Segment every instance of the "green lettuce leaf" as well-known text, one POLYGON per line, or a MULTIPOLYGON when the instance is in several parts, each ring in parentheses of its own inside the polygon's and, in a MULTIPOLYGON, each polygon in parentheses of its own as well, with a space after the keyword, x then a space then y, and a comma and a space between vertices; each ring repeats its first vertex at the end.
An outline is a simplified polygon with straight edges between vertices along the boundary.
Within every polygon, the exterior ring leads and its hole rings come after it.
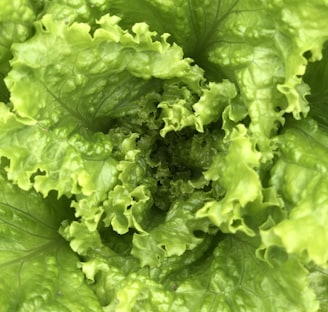
POLYGON ((328 259, 328 252, 326 246, 328 243, 328 231, 326 225, 328 221, 326 212, 328 207, 328 195, 327 191, 328 181, 327 171, 328 167, 327 158, 328 140, 325 132, 320 129, 315 121, 308 119, 307 121, 297 122, 291 122, 282 135, 277 138, 279 149, 279 158, 274 167, 272 172, 271 183, 278 191, 284 202, 285 209, 287 210, 287 218, 271 228, 263 228, 262 233, 262 238, 264 246, 270 246, 274 245, 286 248, 288 253, 295 253, 306 259, 303 261, 313 261, 319 265, 327 265, 328 259))
POLYGON ((287 309, 291 311, 316 311, 318 304, 315 300, 312 291, 308 288, 306 278, 306 272, 295 260, 291 258, 281 265, 271 267, 255 258, 252 244, 255 242, 236 237, 227 236, 225 240, 213 251, 213 260, 200 264, 189 271, 181 274, 187 279, 178 287, 177 292, 182 292, 192 308, 201 310, 204 305, 220 311, 240 311, 244 310, 255 311, 277 311, 287 309), (205 292, 201 292, 199 288, 206 288, 205 292))
POLYGON ((33 23, 35 19, 35 12, 30 0, 21 0, 9 1, 1 0, 0 3, 1 10, 0 15, 0 101, 7 102, 9 98, 9 92, 5 85, 3 80, 9 71, 10 67, 9 61, 12 57, 11 47, 13 43, 24 41, 32 35, 33 29, 33 23))
POLYGON ((52 195, 45 200, 37 193, 23 191, 6 181, 1 171, 0 180, 1 189, 0 196, 0 298, 1 310, 10 311, 102 311, 96 297, 85 282, 84 277, 77 266, 79 260, 69 247, 67 242, 58 234, 57 230, 62 220, 71 218, 71 214, 67 204, 67 200, 58 200, 52 195))
POLYGON ((207 201, 201 209, 197 213, 197 217, 207 217, 224 232, 233 233, 241 230, 251 236, 255 233, 246 225, 244 221, 247 210, 245 209, 246 205, 254 201, 262 199, 262 186, 258 175, 254 169, 259 166, 260 153, 254 149, 245 128, 240 125, 231 135, 228 150, 223 153, 218 153, 214 156, 210 169, 204 173, 206 179, 217 182, 222 191, 215 200, 207 201))

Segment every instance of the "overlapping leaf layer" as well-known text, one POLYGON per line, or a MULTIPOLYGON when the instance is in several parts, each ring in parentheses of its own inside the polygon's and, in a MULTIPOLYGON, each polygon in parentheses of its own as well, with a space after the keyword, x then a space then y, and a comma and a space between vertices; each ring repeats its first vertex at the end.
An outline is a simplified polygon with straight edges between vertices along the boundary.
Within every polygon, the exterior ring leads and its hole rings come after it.
POLYGON ((327 85, 328 81, 327 26, 328 3, 324 1, 269 0, 243 1, 220 0, 210 1, 110 0, 0 1, 0 204, 0 304, 6 311, 228 311, 326 311, 328 296, 327 270, 328 220, 328 148, 327 85))

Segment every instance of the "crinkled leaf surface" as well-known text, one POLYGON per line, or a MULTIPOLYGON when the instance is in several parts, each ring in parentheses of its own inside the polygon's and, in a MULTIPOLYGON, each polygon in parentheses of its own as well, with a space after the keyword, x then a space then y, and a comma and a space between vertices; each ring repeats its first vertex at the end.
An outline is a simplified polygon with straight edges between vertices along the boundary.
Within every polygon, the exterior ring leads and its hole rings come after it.
MULTIPOLYGON (((135 162, 140 152, 133 142, 150 128, 158 129, 159 123, 148 124, 151 115, 156 115, 156 104, 162 100, 173 105, 178 97, 190 107, 203 92, 200 85, 204 79, 200 67, 190 65, 191 59, 183 59, 182 49, 177 46, 167 44, 165 35, 161 41, 152 41, 153 33, 149 32, 147 24, 138 24, 133 28, 134 36, 117 25, 119 18, 106 16, 99 21, 100 27, 91 37, 88 24, 73 24, 69 26, 62 22, 55 23, 48 14, 38 23, 35 36, 28 41, 15 47, 15 56, 12 62, 13 69, 7 77, 6 82, 10 90, 15 114, 2 106, 1 154, 11 159, 8 169, 9 177, 24 189, 32 187, 46 195, 50 190, 56 190, 61 195, 81 194, 76 203, 77 213, 90 231, 94 231, 102 213, 100 203, 120 180, 129 193, 142 182, 143 174, 131 180, 131 170, 144 170, 142 163, 136 166, 135 162), (190 98, 184 100, 184 90, 188 91, 190 98), (85 208, 92 205, 92 210, 85 208), (134 122, 134 116, 138 116, 134 122)), ((117 231, 122 231, 116 217, 110 221, 117 231)), ((125 230, 134 224, 138 228, 137 221, 125 226, 125 230)))
POLYGON ((254 150, 244 127, 239 127, 232 133, 229 148, 226 153, 217 153, 213 159, 211 167, 204 174, 206 179, 214 181, 218 181, 223 190, 223 194, 220 194, 220 199, 206 202, 202 208, 196 213, 200 217, 207 217, 211 219, 213 223, 220 227, 223 232, 229 232, 234 233, 237 231, 242 231, 250 235, 253 235, 252 229, 251 231, 244 222, 244 211, 246 204, 262 198, 262 187, 258 176, 254 169, 259 166, 259 160, 260 156, 258 152, 254 150))
POLYGON ((271 180, 273 185, 277 188, 284 201, 288 214, 287 218, 270 229, 264 229, 262 233, 263 241, 265 245, 276 245, 285 247, 289 253, 297 253, 302 256, 304 251, 309 259, 320 265, 327 265, 328 257, 328 252, 326 247, 328 243, 327 217, 328 201, 328 196, 327 191, 328 187, 327 170, 328 141, 325 133, 320 130, 314 121, 309 120, 308 122, 302 122, 294 123, 278 138, 279 150, 281 154, 277 162, 274 167, 271 180))
POLYGON ((6 16, 17 32, 17 38, 3 26, 5 55, 7 71, 2 74, 10 93, 0 82, 0 99, 8 104, 0 105, 0 153, 8 179, 19 185, 14 187, 4 180, 3 232, 5 278, 1 282, 3 302, 17 310, 17 293, 24 298, 21 311, 52 310, 84 310, 75 304, 110 311, 325 311, 327 294, 325 266, 327 262, 326 199, 327 144, 325 42, 327 38, 327 3, 323 0, 308 1, 282 0, 209 1, 109 0, 45 1, 14 1, 5 8, 19 6, 24 24, 17 20, 17 13, 6 16), (87 285, 77 269, 77 259, 57 233, 57 229, 79 256, 79 266, 87 280, 87 285), (306 117, 308 110, 315 121, 295 123, 288 120, 306 117), (65 203, 53 196, 53 192, 69 199, 65 203), (44 200, 29 189, 33 188, 49 199, 44 200), (20 39, 19 30, 32 31, 20 39), (8 61, 12 54, 12 69, 8 75, 8 61), (82 298, 76 299, 77 289, 81 289, 82 298), (37 288, 46 295, 34 295, 37 288), (36 18, 34 29, 30 23, 36 18), (71 280, 70 289, 65 282, 71 280), (25 204, 19 205, 22 196, 25 204))
MULTIPOLYGON (((145 24, 136 25, 134 29, 135 37, 123 30, 117 25, 117 17, 105 17, 100 21, 102 28, 97 30, 93 37, 88 33, 89 29, 88 24, 75 24, 68 26, 63 23, 55 24, 48 15, 38 26, 36 35, 26 43, 16 46, 14 59, 12 63, 13 69, 6 79, 16 114, 24 118, 15 123, 11 114, 3 117, 9 125, 3 126, 16 132, 18 147, 21 150, 16 157, 39 157, 28 161, 17 160, 11 163, 9 170, 11 177, 23 188, 27 188, 31 185, 30 176, 38 170, 46 175, 38 174, 34 179, 34 187, 45 194, 52 189, 57 189, 60 194, 79 193, 89 194, 96 191, 104 195, 104 186, 99 186, 106 183, 108 191, 115 180, 116 162, 111 156, 113 142, 106 131, 116 126, 119 118, 138 114, 146 106, 152 105, 161 99, 157 93, 162 88, 159 79, 171 80, 174 85, 174 79, 180 78, 182 83, 196 96, 202 92, 198 83, 203 80, 201 70, 197 67, 191 67, 189 59, 183 59, 181 49, 164 42, 153 42, 145 24), (112 171, 107 174, 97 174, 112 181, 92 180, 97 177, 88 170, 93 170, 96 165, 100 171, 112 171), (30 153, 34 146, 40 152, 30 153), (18 162, 27 167, 20 168, 18 162)), ((2 143, 3 156, 14 153, 8 149, 15 149, 15 144, 11 144, 2 143)), ((183 97, 178 87, 174 95, 183 97)), ((3 134, 3 142, 10 136, 3 134)), ((133 130, 141 133, 143 128, 133 130)), ((145 114, 144 118, 150 117, 145 114)))
POLYGON ((296 260, 292 258, 279 265, 271 266, 257 259, 254 254, 254 245, 255 241, 249 240, 242 236, 235 238, 229 235, 220 239, 216 236, 212 241, 207 252, 201 254, 194 258, 192 253, 186 257, 176 258, 177 263, 183 261, 184 265, 180 267, 173 261, 162 264, 160 268, 137 269, 133 264, 133 260, 128 258, 123 259, 117 254, 104 250, 82 264, 82 268, 88 278, 94 282, 94 290, 101 297, 105 292, 109 296, 106 309, 110 311, 180 311, 275 311, 287 309, 291 311, 317 311, 318 303, 312 290, 307 285, 307 272, 296 260), (166 271, 169 265, 170 270, 166 271))
POLYGON ((322 0, 301 2, 292 0, 278 1, 257 0, 253 1, 232 1, 228 0, 204 1, 193 0, 189 1, 167 1, 145 0, 135 1, 133 5, 125 5, 124 1, 112 0, 109 7, 117 14, 123 16, 125 24, 130 25, 137 21, 146 21, 156 30, 160 33, 169 32, 172 36, 172 41, 176 42, 183 47, 186 55, 190 56, 204 69, 211 79, 219 80, 225 77, 235 81, 242 96, 242 101, 247 110, 250 120, 249 129, 252 133, 252 138, 258 145, 262 153, 262 160, 265 162, 272 158, 272 147, 269 138, 276 132, 283 120, 283 115, 287 112, 292 112, 296 118, 308 112, 308 103, 303 97, 310 91, 301 78, 305 71, 307 59, 302 55, 306 52, 311 51, 314 61, 320 58, 322 46, 327 37, 325 18, 328 8, 327 4, 322 0))
POLYGON ((19 0, 11 1, 1 0, 0 3, 1 10, 0 15, 0 101, 7 102, 9 98, 9 93, 5 85, 3 80, 10 68, 9 60, 12 58, 12 54, 11 47, 14 42, 22 42, 32 35, 32 28, 35 17, 35 12, 30 0, 19 0))
POLYGON ((12 44, 16 42, 22 42, 26 40, 32 33, 32 25, 35 18, 35 14, 33 6, 29 0, 21 0, 9 1, 1 0, 0 4, 1 8, 0 19, 0 74, 7 74, 9 70, 9 61, 12 56, 11 50, 10 49, 12 44))
POLYGON ((63 200, 56 201, 53 196, 45 200, 38 194, 34 192, 25 192, 12 185, 1 174, 0 179, 1 190, 0 195, 0 267, 1 271, 0 280, 0 299, 1 309, 7 311, 102 311, 97 299, 85 282, 84 277, 78 268, 78 258, 70 249, 67 242, 59 235, 57 231, 61 221, 70 217, 67 201, 63 200))

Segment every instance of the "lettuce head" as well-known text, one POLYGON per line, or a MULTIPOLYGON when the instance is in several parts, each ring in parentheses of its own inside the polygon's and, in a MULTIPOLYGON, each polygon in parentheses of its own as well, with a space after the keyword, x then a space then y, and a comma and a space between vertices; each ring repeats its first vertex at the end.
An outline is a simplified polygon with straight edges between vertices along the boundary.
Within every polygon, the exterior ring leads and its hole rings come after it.
POLYGON ((0 189, 0 304, 3 311, 109 311, 208 312, 270 311, 321 312, 328 311, 328 77, 328 3, 324 0, 187 0, 76 0, 0 0, 0 189))

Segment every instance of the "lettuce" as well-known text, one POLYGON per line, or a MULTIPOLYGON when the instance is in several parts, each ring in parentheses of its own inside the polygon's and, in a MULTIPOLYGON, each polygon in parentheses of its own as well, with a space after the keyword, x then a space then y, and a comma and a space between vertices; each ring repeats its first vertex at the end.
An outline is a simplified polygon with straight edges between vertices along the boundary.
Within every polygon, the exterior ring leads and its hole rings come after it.
POLYGON ((328 232, 327 228, 328 188, 328 120, 327 113, 328 53, 327 4, 324 0, 306 1, 285 0, 227 1, 181 1, 137 0, 130 3, 121 0, 35 1, 0 1, 0 88, 0 304, 7 311, 298 311, 326 311, 328 296, 328 232))

